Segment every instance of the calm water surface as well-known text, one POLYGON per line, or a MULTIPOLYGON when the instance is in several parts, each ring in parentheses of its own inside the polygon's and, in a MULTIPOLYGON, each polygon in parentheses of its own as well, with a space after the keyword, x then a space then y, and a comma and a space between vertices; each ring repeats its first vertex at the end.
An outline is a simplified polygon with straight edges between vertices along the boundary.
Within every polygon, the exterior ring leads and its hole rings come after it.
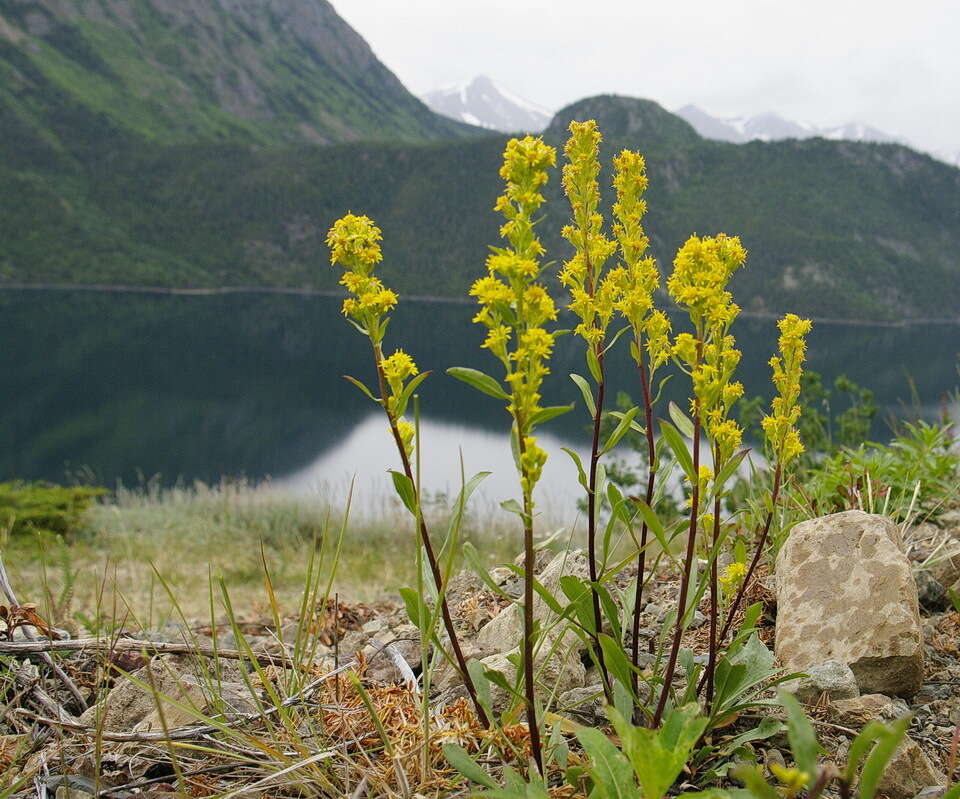
MULTIPOLYGON (((395 455, 375 406, 339 376, 347 373, 374 384, 367 342, 339 316, 339 300, 325 297, 267 295, 179 296, 62 292, 0 291, 0 478, 60 480, 82 468, 109 486, 120 480, 129 485, 159 474, 161 481, 215 481, 223 476, 268 477, 296 492, 341 491, 355 475, 361 497, 381 496, 388 486, 385 469, 395 467, 395 455)), ((465 471, 492 470, 485 496, 488 503, 515 495, 518 489, 505 433, 509 420, 500 403, 447 377, 443 370, 456 364, 496 371, 497 362, 478 347, 484 333, 470 322, 470 305, 404 301, 394 316, 387 342, 403 346, 421 367, 435 372, 422 386, 424 479, 430 491, 457 491, 462 450, 465 471)), ((830 379, 842 373, 875 391, 882 412, 896 412, 914 391, 927 413, 935 414, 947 393, 956 387, 960 326, 871 327, 819 324, 810 338, 809 366, 830 379)), ((585 412, 579 408, 541 428, 550 457, 543 484, 543 499, 560 508, 572 507, 573 470, 560 446, 582 449, 587 443, 585 412)), ((776 344, 775 321, 739 320, 734 331, 745 356, 739 372, 749 394, 770 394, 768 360, 776 344)), ((567 374, 587 372, 579 345, 568 336, 559 343, 545 394, 548 405, 580 400, 567 374)), ((609 363, 612 387, 639 395, 625 347, 620 347, 609 363)), ((680 398, 682 376, 669 383, 664 395, 680 398)))

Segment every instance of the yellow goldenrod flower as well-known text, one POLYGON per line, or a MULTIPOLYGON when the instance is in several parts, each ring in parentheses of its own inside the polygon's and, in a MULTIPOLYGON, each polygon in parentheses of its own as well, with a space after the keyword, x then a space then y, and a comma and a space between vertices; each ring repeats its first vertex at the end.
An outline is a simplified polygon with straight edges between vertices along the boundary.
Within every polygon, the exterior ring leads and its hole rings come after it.
POLYGON ((761 422, 764 433, 780 465, 784 465, 805 451, 795 426, 801 411, 799 404, 800 384, 806 352, 806 337, 812 328, 812 322, 792 314, 788 314, 777 323, 780 330, 779 344, 780 356, 773 356, 770 361, 773 372, 773 380, 778 392, 771 404, 771 414, 764 417, 761 422))
POLYGON ((350 270, 354 270, 365 275, 383 258, 379 242, 383 238, 380 229, 367 216, 357 216, 349 213, 334 223, 327 235, 326 242, 331 251, 330 264, 339 264, 350 270))
POLYGON ((382 361, 382 366, 385 376, 389 381, 401 383, 410 377, 415 376, 418 372, 416 365, 410 356, 401 349, 397 349, 392 355, 382 361))
POLYGON ((719 581, 725 586, 738 585, 746 575, 747 571, 747 567, 745 563, 735 561, 727 566, 723 574, 719 576, 719 581))
POLYGON ((413 451, 413 444, 415 436, 415 426, 402 418, 397 424, 397 429, 403 446, 408 458, 412 457, 413 451))

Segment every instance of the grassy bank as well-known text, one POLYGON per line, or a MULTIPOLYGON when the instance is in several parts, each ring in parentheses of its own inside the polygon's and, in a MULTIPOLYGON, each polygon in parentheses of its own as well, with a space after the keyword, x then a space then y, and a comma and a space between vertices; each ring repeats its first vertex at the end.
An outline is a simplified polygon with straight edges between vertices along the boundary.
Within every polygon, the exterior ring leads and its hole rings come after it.
MULTIPOLYGON (((336 568, 333 590, 349 601, 372 601, 395 595, 398 587, 416 582, 414 534, 409 515, 389 502, 348 512, 345 496, 338 501, 320 496, 306 498, 289 495, 267 484, 224 483, 218 486, 122 488, 90 508, 83 520, 84 529, 65 538, 47 533, 12 536, 3 555, 21 602, 35 602, 55 626, 66 627, 99 614, 107 619, 132 615, 149 628, 163 623, 172 613, 171 593, 187 616, 208 617, 208 582, 222 577, 239 612, 255 614, 265 608, 264 561, 279 600, 292 609, 301 595, 312 553, 326 576, 336 568)), ((464 537, 474 542, 490 563, 513 559, 519 546, 508 520, 491 520, 492 514, 480 509, 467 515, 464 537)), ((446 523, 446 511, 437 504, 429 515, 437 528, 446 523)))

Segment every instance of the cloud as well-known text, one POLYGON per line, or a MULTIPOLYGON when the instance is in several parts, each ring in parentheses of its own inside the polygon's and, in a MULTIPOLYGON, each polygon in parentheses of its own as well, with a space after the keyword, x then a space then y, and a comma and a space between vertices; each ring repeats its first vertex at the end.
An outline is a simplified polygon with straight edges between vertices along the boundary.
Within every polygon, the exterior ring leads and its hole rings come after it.
POLYGON ((371 44, 379 56, 415 92, 485 73, 540 104, 556 108, 590 94, 611 92, 651 98, 670 108, 693 102, 716 114, 747 114, 770 110, 823 125, 860 121, 903 135, 926 147, 960 150, 960 50, 954 42, 960 26, 960 4, 952 0, 916 0, 907 7, 891 0, 808 0, 802 4, 765 0, 678 0, 656 4, 639 0, 475 0, 333 0, 337 9, 371 44))

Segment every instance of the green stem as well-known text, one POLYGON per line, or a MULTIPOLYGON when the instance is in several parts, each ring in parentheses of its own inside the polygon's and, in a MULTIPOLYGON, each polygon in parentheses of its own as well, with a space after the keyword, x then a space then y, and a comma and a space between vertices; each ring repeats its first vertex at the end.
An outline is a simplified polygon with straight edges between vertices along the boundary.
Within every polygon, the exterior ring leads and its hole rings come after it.
MULTIPOLYGON (((695 548, 699 505, 699 481, 700 441, 701 425, 699 400, 696 400, 694 410, 692 496, 687 546, 677 610, 677 615, 674 635, 667 666, 663 678, 663 686, 653 720, 653 726, 658 727, 663 714, 672 684, 681 641, 687 596, 689 589, 695 548)), ((697 362, 699 363, 702 344, 698 344, 697 362)))
MULTIPOLYGON (((418 511, 418 524, 420 537, 428 562, 441 606, 441 613, 458 668, 481 723, 486 727, 490 726, 489 720, 479 700, 474 683, 468 671, 446 597, 444 582, 422 511, 418 511)), ((401 458, 404 473, 414 486, 418 510, 420 507, 420 498, 411 463, 398 428, 396 416, 388 405, 387 383, 382 366, 382 350, 379 343, 373 342, 375 361, 379 387, 383 405, 394 440, 401 458)))
MULTIPOLYGON (((542 747, 535 703, 535 675, 533 629, 533 606, 535 559, 533 531, 533 511, 532 486, 527 475, 521 475, 528 478, 523 492, 524 528, 524 597, 523 620, 523 660, 526 712, 532 755, 540 773, 544 774, 542 747)), ((515 412, 520 458, 522 464, 525 451, 524 433, 519 414, 515 412)))

